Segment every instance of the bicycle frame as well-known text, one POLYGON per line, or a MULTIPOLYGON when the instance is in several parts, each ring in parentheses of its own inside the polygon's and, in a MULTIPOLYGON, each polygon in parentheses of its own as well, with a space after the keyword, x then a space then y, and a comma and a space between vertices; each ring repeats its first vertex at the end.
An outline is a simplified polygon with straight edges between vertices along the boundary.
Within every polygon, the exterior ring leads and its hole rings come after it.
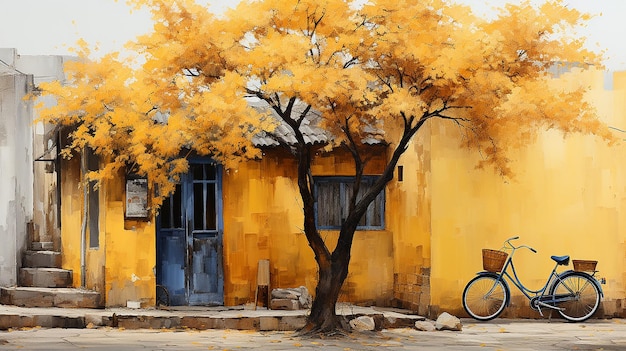
MULTIPOLYGON (((506 278, 529 300, 531 308, 536 309, 543 316, 541 307, 545 307, 556 310, 560 309, 556 304, 568 301, 572 299, 571 294, 564 294, 556 295, 547 293, 549 287, 553 285, 555 281, 560 280, 563 275, 569 271, 557 273, 557 269, 560 264, 557 262, 551 271, 544 285, 537 290, 533 290, 526 287, 519 278, 514 265, 513 258, 516 251, 521 248, 526 248, 536 253, 536 250, 531 247, 524 245, 516 247, 509 242, 512 238, 504 242, 511 247, 504 249, 510 249, 511 251, 507 258, 501 272, 492 274, 497 275, 497 281, 501 281, 510 291, 506 278)), ((601 288, 598 283, 600 294, 603 295, 601 288)))
MULTIPOLYGON (((514 262, 514 257, 517 250, 525 247, 535 253, 538 251, 526 245, 516 246, 510 242, 520 237, 513 237, 505 241, 503 249, 509 253, 499 271, 487 270, 480 272, 468 282, 463 291, 463 307, 470 316, 481 321, 486 321, 497 317, 511 302, 511 291, 509 282, 519 290, 529 301, 531 308, 543 315, 542 307, 557 311, 560 315, 569 321, 578 322, 588 319, 598 310, 603 294, 601 286, 602 281, 595 278, 596 270, 592 273, 564 268, 561 272, 557 271, 559 266, 565 266, 569 264, 570 256, 550 256, 555 263, 544 284, 538 289, 531 289, 525 286, 518 275, 514 262)), ((486 267, 488 262, 484 261, 486 267)))
POLYGON ((517 275, 514 264, 512 260, 512 252, 508 258, 499 276, 503 278, 505 277, 525 295, 529 299, 538 296, 543 295, 548 288, 551 282, 556 278, 558 278, 558 274, 556 272, 558 264, 553 268, 544 286, 537 290, 530 289, 523 285, 523 284, 517 275), (512 273, 512 275, 508 272, 509 268, 512 273))
POLYGON ((560 309, 556 305, 557 303, 567 301, 568 297, 562 297, 558 298, 546 292, 553 281, 561 278, 557 272, 558 262, 551 271, 545 283, 541 288, 534 290, 527 288, 518 277, 512 258, 516 248, 513 248, 513 250, 507 259, 502 270, 498 275, 498 280, 501 281, 508 286, 505 277, 530 301, 537 298, 537 308, 540 314, 543 315, 539 306, 539 305, 553 309, 560 309))

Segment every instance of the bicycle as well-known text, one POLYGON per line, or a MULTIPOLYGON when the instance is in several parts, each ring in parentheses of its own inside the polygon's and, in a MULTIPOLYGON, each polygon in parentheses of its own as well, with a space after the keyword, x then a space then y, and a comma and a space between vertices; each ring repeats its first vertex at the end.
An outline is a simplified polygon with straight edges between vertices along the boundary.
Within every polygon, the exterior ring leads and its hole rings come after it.
POLYGON ((595 278, 595 265, 598 261, 574 261, 575 269, 557 273, 557 267, 569 265, 570 256, 550 256, 555 264, 544 286, 538 290, 527 289, 517 276, 513 260, 514 254, 518 249, 525 248, 537 253, 535 249, 525 245, 515 246, 510 242, 520 238, 516 236, 508 239, 504 243, 504 250, 511 250, 508 255, 504 252, 500 251, 504 257, 495 268, 479 272, 476 277, 469 281, 463 291, 462 300, 464 309, 472 318, 482 321, 487 321, 495 318, 502 313, 511 300, 510 289, 505 277, 516 287, 520 290, 529 301, 531 308, 536 311, 543 317, 542 308, 556 310, 565 319, 572 322, 580 322, 588 319, 598 310, 603 293, 600 281, 595 278), (583 270, 592 271, 592 275, 575 267, 580 262, 593 264, 591 268, 587 267, 583 270))

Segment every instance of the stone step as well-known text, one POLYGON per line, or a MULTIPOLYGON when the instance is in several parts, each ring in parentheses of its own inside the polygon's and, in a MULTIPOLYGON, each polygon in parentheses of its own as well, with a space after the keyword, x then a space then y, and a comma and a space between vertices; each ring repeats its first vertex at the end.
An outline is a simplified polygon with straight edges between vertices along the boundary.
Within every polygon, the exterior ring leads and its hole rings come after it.
POLYGON ((53 247, 54 248, 53 242, 32 242, 31 245, 31 250, 36 251, 53 251, 53 247))
POLYGON ((64 288, 72 286, 72 271, 58 268, 21 268, 18 282, 20 286, 29 287, 58 288, 64 288))
POLYGON ((101 297, 99 293, 89 290, 70 288, 48 288, 26 287, 2 287, 0 290, 0 304, 20 306, 23 307, 51 307, 74 308, 101 308, 101 297))
POLYGON ((23 263, 23 267, 30 268, 61 268, 62 262, 61 252, 51 251, 33 251, 29 250, 25 252, 23 263))

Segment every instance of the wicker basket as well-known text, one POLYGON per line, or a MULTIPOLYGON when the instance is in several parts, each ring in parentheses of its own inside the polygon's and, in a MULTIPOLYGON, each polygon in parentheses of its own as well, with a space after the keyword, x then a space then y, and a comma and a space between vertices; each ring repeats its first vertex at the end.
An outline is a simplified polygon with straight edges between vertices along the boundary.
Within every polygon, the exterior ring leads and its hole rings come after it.
POLYGON ((573 260, 572 263, 573 261, 574 270, 577 271, 594 272, 598 261, 588 260, 573 260))
POLYGON ((489 249, 483 249, 482 251, 483 265, 483 269, 490 272, 500 272, 504 265, 508 255, 507 253, 502 251, 489 249))

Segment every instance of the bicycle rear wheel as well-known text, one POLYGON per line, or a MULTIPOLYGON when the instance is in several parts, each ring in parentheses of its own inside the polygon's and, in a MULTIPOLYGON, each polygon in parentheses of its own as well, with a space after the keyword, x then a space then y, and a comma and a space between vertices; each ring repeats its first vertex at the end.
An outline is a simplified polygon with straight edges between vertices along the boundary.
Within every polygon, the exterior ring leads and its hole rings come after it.
POLYGON ((480 275, 469 281, 464 290, 462 300, 464 309, 472 318, 483 321, 494 319, 503 311, 507 304, 509 296, 509 292, 507 286, 500 280, 498 280, 496 275, 480 275))
POLYGON ((573 272, 557 280, 550 290, 557 300, 563 299, 566 300, 557 304, 560 309, 558 311, 561 316, 569 321, 578 322, 586 320, 592 316, 598 309, 600 302, 600 292, 598 286, 589 275, 577 272, 573 272))

